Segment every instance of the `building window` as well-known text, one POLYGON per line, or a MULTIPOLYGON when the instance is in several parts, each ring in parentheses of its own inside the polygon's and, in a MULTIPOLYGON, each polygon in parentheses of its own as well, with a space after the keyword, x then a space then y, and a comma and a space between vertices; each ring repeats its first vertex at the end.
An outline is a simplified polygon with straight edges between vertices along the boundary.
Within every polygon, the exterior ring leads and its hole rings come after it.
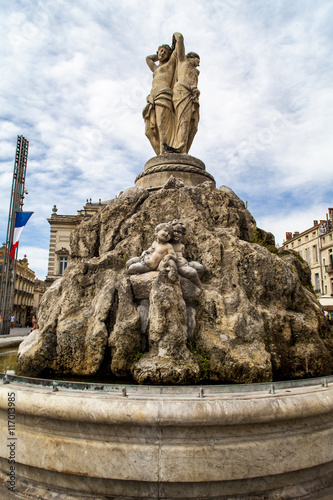
POLYGON ((292 248, 294 248, 294 242, 292 242, 292 248))
POLYGON ((308 247, 306 250, 306 259, 308 264, 310 265, 310 250, 308 247))
POLYGON ((309 239, 309 235, 306 235, 306 239, 308 242, 309 239))
POLYGON ((300 257, 302 257, 302 251, 301 250, 297 253, 299 253, 300 257))
POLYGON ((299 238, 298 243, 301 244, 301 239, 300 240, 299 238))
POLYGON ((60 257, 59 262, 59 275, 62 275, 67 266, 68 262, 68 258, 66 257, 60 257))
POLYGON ((321 292, 320 288, 319 275, 317 272, 315 275, 315 291, 316 293, 320 293, 321 292))
POLYGON ((313 248, 313 261, 317 263, 318 261, 318 252, 317 245, 314 245, 313 248))

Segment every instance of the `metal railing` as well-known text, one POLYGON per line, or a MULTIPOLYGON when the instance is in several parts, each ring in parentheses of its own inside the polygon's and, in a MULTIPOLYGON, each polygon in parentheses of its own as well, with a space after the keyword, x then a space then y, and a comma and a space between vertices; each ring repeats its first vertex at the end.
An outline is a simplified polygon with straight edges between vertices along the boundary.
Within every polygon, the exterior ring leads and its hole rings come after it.
POLYGON ((88 382, 82 382, 55 380, 32 378, 15 375, 0 373, 0 383, 7 384, 18 384, 22 386, 33 386, 37 388, 48 388, 54 392, 62 390, 91 391, 99 391, 117 394, 123 397, 136 396, 187 396, 203 398, 204 397, 216 397, 228 394, 264 392, 274 395, 278 391, 284 391, 289 392, 289 390, 307 387, 328 388, 329 384, 333 384, 333 376, 327 376, 297 380, 279 381, 263 383, 247 384, 211 385, 167 386, 147 386, 127 384, 88 382))

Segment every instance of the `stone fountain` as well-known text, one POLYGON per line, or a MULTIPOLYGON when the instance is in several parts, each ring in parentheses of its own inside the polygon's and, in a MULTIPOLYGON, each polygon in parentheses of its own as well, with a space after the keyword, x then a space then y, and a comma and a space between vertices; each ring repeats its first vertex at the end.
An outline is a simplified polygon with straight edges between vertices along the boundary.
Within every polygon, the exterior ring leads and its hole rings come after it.
MULTIPOLYGON (((243 498, 307 498, 320 487, 325 492, 332 486, 332 432, 333 392, 330 387, 333 364, 333 344, 328 322, 312 290, 308 266, 295 252, 276 249, 273 235, 260 229, 240 198, 227 186, 217 187, 202 161, 188 154, 199 122, 198 55, 192 51, 186 56, 182 34, 174 33, 171 47, 162 44, 156 54, 147 57, 147 63, 153 74, 153 85, 143 113, 147 136, 156 154, 131 186, 75 230, 71 237, 71 264, 45 294, 39 310, 39 328, 20 345, 18 357, 19 371, 33 377, 84 376, 105 377, 105 384, 93 391, 78 392, 60 384, 35 388, 18 386, 15 377, 3 379, 17 397, 17 429, 20 453, 17 477, 21 495, 46 495, 47 488, 59 492, 60 498, 115 498, 119 499, 192 498, 238 499, 243 498), (110 376, 118 378, 120 386, 106 384, 110 376)), ((8 386, 1 388, 3 411, 7 401, 8 386)), ((6 471, 4 449, 1 470, 6 471)))

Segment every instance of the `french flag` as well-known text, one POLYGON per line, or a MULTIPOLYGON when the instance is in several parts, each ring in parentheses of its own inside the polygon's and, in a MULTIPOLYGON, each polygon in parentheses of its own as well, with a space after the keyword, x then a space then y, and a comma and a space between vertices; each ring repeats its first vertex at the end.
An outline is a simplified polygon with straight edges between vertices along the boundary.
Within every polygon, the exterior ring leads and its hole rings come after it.
POLYGON ((13 237, 12 248, 9 254, 10 256, 11 261, 14 259, 15 253, 18 246, 19 239, 24 228, 31 216, 34 212, 16 212, 15 225, 15 227, 13 237))

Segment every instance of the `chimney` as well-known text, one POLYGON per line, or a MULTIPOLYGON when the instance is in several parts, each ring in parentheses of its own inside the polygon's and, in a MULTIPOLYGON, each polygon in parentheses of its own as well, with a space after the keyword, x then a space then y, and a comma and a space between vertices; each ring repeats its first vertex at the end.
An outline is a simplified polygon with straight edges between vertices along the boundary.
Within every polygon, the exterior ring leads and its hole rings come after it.
POLYGON ((313 226, 318 226, 318 220, 314 220, 313 222, 313 226))
POLYGON ((293 239, 292 238, 292 233, 290 232, 286 232, 286 241, 293 239))
POLYGON ((299 236, 300 233, 297 231, 295 233, 294 231, 293 238, 294 238, 298 236, 299 236))
POLYGON ((328 210, 329 220, 333 221, 333 208, 328 208, 328 210))

